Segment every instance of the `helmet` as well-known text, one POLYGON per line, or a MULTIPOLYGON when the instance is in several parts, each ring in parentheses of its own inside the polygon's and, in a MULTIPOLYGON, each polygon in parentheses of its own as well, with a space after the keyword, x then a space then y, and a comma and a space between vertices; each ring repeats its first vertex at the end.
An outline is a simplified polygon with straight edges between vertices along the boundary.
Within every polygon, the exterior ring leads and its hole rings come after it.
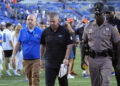
POLYGON ((99 2, 96 2, 94 5, 94 12, 95 14, 99 14, 104 13, 104 7, 103 3, 99 2))

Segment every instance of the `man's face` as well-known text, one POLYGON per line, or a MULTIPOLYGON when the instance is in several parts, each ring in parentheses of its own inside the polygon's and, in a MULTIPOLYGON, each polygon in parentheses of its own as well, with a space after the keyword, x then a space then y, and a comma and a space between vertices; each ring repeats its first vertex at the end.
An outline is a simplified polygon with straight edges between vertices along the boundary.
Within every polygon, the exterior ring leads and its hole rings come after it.
POLYGON ((36 25, 36 19, 34 15, 29 15, 27 18, 27 25, 29 29, 34 29, 34 28, 36 25))
POLYGON ((12 24, 9 28, 9 30, 12 30, 13 28, 12 24))
POLYGON ((3 30, 4 29, 4 25, 1 24, 0 26, 0 30, 3 30))
POLYGON ((113 20, 114 16, 114 12, 106 12, 106 19, 111 22, 113 20))
POLYGON ((57 29, 59 25, 59 19, 54 17, 55 18, 50 18, 49 23, 51 28, 53 29, 57 29))
POLYGON ((102 13, 98 14, 95 14, 95 18, 98 22, 102 22, 100 21, 104 20, 104 14, 102 13))
POLYGON ((46 25, 44 24, 40 24, 40 28, 45 29, 46 27, 46 25))

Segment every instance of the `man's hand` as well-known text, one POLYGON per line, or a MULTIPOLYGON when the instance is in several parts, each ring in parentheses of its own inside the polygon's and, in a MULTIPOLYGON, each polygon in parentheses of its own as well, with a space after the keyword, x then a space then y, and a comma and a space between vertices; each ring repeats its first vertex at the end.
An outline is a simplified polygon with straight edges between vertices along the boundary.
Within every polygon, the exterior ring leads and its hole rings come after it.
POLYGON ((83 61, 82 60, 81 65, 82 70, 86 70, 87 65, 85 61, 83 61))
POLYGON ((43 64, 43 62, 40 58, 40 68, 42 68, 43 64))
POLYGON ((63 64, 68 65, 68 59, 64 59, 63 62, 63 64))
POLYGON ((1 43, 4 41, 0 40, 0 44, 1 43))

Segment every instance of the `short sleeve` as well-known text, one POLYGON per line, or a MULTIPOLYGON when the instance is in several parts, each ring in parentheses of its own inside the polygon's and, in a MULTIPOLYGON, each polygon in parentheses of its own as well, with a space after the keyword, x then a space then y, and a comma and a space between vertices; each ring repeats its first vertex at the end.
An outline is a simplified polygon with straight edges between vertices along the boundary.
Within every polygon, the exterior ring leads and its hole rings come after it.
POLYGON ((46 45, 44 44, 46 44, 45 39, 45 29, 42 33, 41 38, 40 44, 46 45))
POLYGON ((112 32, 112 38, 111 36, 113 43, 118 43, 116 42, 120 41, 120 35, 117 29, 116 28, 112 28, 111 34, 112 32))
POLYGON ((8 36, 9 40, 12 40, 12 32, 8 32, 8 36))
POLYGON ((71 34, 69 32, 66 28, 66 35, 65 33, 66 41, 67 46, 68 45, 73 43, 73 37, 69 35, 71 34))
POLYGON ((22 34, 21 36, 22 32, 21 30, 20 30, 17 40, 19 42, 21 42, 21 38, 22 34))

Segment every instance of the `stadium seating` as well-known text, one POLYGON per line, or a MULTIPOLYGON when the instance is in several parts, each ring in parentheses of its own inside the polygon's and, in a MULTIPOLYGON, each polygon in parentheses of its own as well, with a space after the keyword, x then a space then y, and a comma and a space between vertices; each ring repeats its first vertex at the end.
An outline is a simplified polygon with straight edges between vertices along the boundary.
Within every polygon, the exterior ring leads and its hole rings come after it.
MULTIPOLYGON (((84 1, 70 2, 63 3, 61 2, 50 2, 48 1, 44 2, 39 0, 35 0, 33 4, 27 2, 27 5, 26 3, 22 3, 14 4, 13 7, 17 9, 19 9, 20 13, 19 11, 20 14, 24 12, 26 10, 30 11, 30 13, 33 9, 34 11, 37 10, 39 8, 41 10, 45 10, 46 12, 46 13, 50 11, 53 11, 59 13, 59 15, 61 18, 64 17, 71 15, 72 16, 76 16, 78 18, 82 18, 80 17, 85 16, 92 17, 90 16, 94 13, 91 13, 91 9, 93 5, 92 4, 96 2, 94 1, 88 1, 84 2, 86 1, 82 2, 84 1)), ((18 24, 18 21, 16 20, 10 19, 10 15, 6 16, 5 16, 4 12, 6 11, 6 7, 4 3, 0 3, 0 6, 2 6, 2 10, 0 10, 0 21, 11 22, 15 24, 18 24)), ((106 4, 111 5, 115 7, 117 11, 120 11, 120 1, 110 1, 106 4)))

